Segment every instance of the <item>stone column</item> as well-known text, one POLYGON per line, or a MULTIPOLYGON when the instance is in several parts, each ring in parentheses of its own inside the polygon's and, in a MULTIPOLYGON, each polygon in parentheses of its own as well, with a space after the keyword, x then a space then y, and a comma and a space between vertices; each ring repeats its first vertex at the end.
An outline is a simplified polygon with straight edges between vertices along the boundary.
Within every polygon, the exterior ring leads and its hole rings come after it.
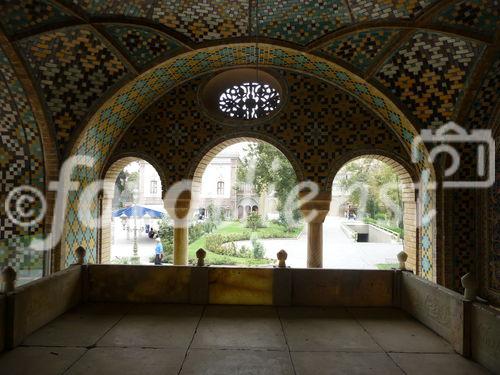
POLYGON ((170 216, 173 220, 174 231, 174 265, 188 265, 188 232, 189 224, 192 212, 191 207, 191 196, 190 192, 186 191, 180 194, 176 201, 169 201, 168 198, 165 202, 165 207, 170 216))
POLYGON ((307 231, 308 240, 307 241, 307 268, 323 268, 323 223, 329 211, 331 198, 331 192, 320 192, 314 199, 303 204, 301 208, 305 220, 308 226, 307 231))
POLYGON ((188 265, 188 227, 184 226, 183 221, 174 221, 174 265, 188 265))

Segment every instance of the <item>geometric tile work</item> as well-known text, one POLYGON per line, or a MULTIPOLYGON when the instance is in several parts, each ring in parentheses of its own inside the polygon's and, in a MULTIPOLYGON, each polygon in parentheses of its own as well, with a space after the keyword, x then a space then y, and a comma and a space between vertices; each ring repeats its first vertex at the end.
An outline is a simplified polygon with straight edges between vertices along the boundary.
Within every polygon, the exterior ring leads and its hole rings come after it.
MULTIPOLYGON (((167 187, 180 180, 194 178, 187 173, 195 170, 197 161, 201 160, 208 148, 215 146, 223 140, 244 136, 257 138, 261 135, 289 153, 303 178, 318 183, 321 190, 325 191, 331 188, 333 165, 348 153, 360 150, 384 150, 389 153, 402 156, 408 155, 402 143, 392 130, 353 96, 335 87, 317 79, 286 71, 279 72, 287 82, 289 100, 279 114, 268 123, 248 125, 243 129, 223 125, 206 117, 199 108, 197 95, 202 78, 191 80, 171 90, 137 118, 116 147, 113 158, 134 154, 146 157, 162 167, 162 172, 167 178, 167 187)), ((420 237, 422 260, 421 274, 429 279, 433 278, 433 222, 424 222, 420 237)), ((434 208, 434 195, 430 192, 424 196, 421 212, 428 213, 434 208)))
POLYGON ((338 58, 344 60, 364 72, 371 64, 374 58, 386 49, 399 34, 400 29, 372 29, 350 34, 335 40, 321 49, 321 52, 333 58, 338 58))
POLYGON ((482 129, 492 127, 492 122, 494 118, 496 106, 500 101, 500 55, 497 55, 491 67, 489 68, 473 102, 472 107, 465 123, 460 125, 470 129, 482 129))
MULTIPOLYGON (((488 70, 478 91, 464 125, 470 129, 479 129, 492 128, 495 120, 499 121, 495 116, 495 111, 500 101, 500 57, 498 54, 492 65, 488 70)), ((487 282, 490 289, 500 292, 500 147, 500 138, 496 138, 496 144, 497 148, 496 153, 496 173, 495 184, 490 190, 490 212, 488 223, 492 241, 485 267, 487 271, 487 282)), ((462 242, 458 242, 460 254, 463 254, 466 250, 462 242)), ((464 221, 462 227, 466 228, 469 221, 464 221)), ((467 261, 463 256, 458 261, 467 261)), ((470 208, 477 211, 477 207, 470 208)), ((460 276, 456 274, 456 279, 460 276)))
POLYGON ((256 32, 256 28, 257 20, 259 20, 258 35, 293 42, 301 45, 305 45, 322 36, 350 23, 351 19, 348 8, 343 0, 325 0, 321 1, 311 0, 286 0, 277 2, 273 0, 258 0, 258 8, 254 8, 251 24, 251 30, 253 36, 256 32))
MULTIPOLYGON (((249 125, 245 129, 253 134, 262 134, 273 139, 291 153, 301 168, 305 179, 317 182, 322 190, 328 190, 331 184, 331 165, 347 152, 362 148, 383 149, 401 155, 405 155, 405 150, 395 134, 383 122, 352 96, 322 81, 295 73, 283 71, 279 73, 287 80, 289 102, 271 122, 264 124, 249 125)), ((115 154, 124 153, 137 153, 150 156, 159 165, 163 166, 168 185, 185 178, 193 178, 187 175, 188 170, 195 170, 193 163, 203 157, 202 151, 222 137, 244 132, 241 128, 223 125, 206 117, 199 108, 197 95, 201 79, 194 79, 177 87, 153 104, 147 111, 140 115, 125 134, 116 149, 115 154)))
POLYGON ((73 17, 56 5, 46 0, 3 0, 0 4, 0 12, 1 16, 0 21, 7 35, 12 35, 18 32, 24 31, 53 23, 71 20, 73 17))
POLYGON ((461 188, 460 190, 454 189, 451 194, 452 209, 447 214, 452 218, 453 226, 453 259, 453 287, 457 290, 462 290, 460 278, 468 272, 476 271, 477 263, 479 259, 476 253, 477 245, 476 239, 477 229, 474 225, 471 226, 475 219, 474 214, 478 209, 475 197, 476 197, 475 191, 471 189, 466 190, 461 188))
MULTIPOLYGON (((216 46, 188 52, 172 58, 153 69, 147 71, 122 88, 102 106, 91 120, 71 153, 95 157, 96 163, 92 169, 83 168, 76 176, 81 183, 80 189, 68 206, 68 212, 76 213, 81 191, 89 184, 96 180, 106 161, 114 144, 127 127, 144 109, 178 83, 211 72, 215 69, 243 66, 255 63, 256 52, 254 43, 241 43, 236 45, 216 46)), ((416 132, 413 126, 397 106, 372 86, 350 72, 334 63, 313 55, 285 47, 259 43, 258 58, 263 66, 290 69, 321 78, 347 91, 379 115, 397 135, 408 149, 416 132)), ((90 249, 85 242, 77 243, 67 240, 62 248, 67 252, 73 251, 78 244, 90 249)), ((419 170, 429 168, 425 157, 421 157, 416 166, 419 170)), ((83 228, 82 232, 91 229, 83 228)))
POLYGON ((122 15, 132 17, 146 17, 154 4, 154 1, 148 0, 75 0, 63 0, 62 2, 68 3, 74 5, 76 5, 84 10, 88 13, 94 15, 122 15))
POLYGON ((141 68, 152 65, 158 57, 167 58, 180 51, 183 47, 178 42, 155 30, 147 27, 115 24, 105 25, 106 30, 121 48, 129 59, 137 66, 141 68))
POLYGON ((233 37, 246 36, 248 32, 249 2, 245 1, 225 0, 215 1, 179 0, 157 1, 152 16, 153 21, 158 22, 183 34, 195 42, 233 37))
POLYGON ((458 29, 469 29, 489 35, 494 35, 499 22, 500 12, 500 3, 496 0, 466 0, 450 5, 433 18, 435 23, 458 29))
POLYGON ((483 50, 483 46, 479 44, 442 34, 418 32, 383 65, 376 76, 420 121, 425 128, 439 125, 453 119, 453 113, 457 102, 466 86, 468 76, 483 50))
POLYGON ((356 21, 364 21, 377 19, 394 18, 413 18, 421 13, 422 10, 437 0, 355 0, 348 0, 351 10, 356 21))
POLYGON ((99 98, 100 100, 112 86, 120 82, 127 72, 126 67, 106 46, 92 31, 81 27, 75 27, 37 35, 18 42, 23 56, 29 66, 42 94, 55 128, 58 144, 62 153, 70 135, 99 98))
MULTIPOLYGON (((497 146, 496 159, 496 175, 495 184, 491 190, 490 198, 491 226, 490 228, 492 237, 492 243, 487 266, 488 270, 488 274, 489 288, 493 289, 497 292, 500 292, 500 147, 497 146)), ((500 145, 500 138, 496 138, 497 145, 500 145)))
MULTIPOLYGON (((36 252, 26 249, 32 237, 43 234, 43 225, 33 225, 27 228, 16 225, 7 217, 4 206, 7 194, 17 187, 24 185, 30 185, 44 192, 44 174, 43 154, 38 126, 25 92, 8 59, 0 46, 0 142, 2 146, 0 150, 0 269, 9 264, 24 273, 28 270, 41 267, 43 252, 36 252)), ((31 208, 38 214, 40 206, 36 203, 25 208, 31 208)))
MULTIPOLYGON (((476 246, 474 233, 480 235, 480 229, 475 227, 471 228, 471 214, 484 215, 476 203, 474 191, 462 189, 453 193, 453 206, 452 213, 454 232, 453 256, 454 270, 453 280, 456 288, 461 288, 460 277, 474 269, 478 261, 478 257, 474 250, 476 246)), ((495 111, 500 99, 500 60, 497 56, 491 67, 487 71, 475 97, 468 115, 461 126, 471 130, 492 128, 495 117, 495 111)), ((491 190, 491 199, 489 220, 484 220, 485 225, 490 224, 492 238, 493 242, 485 268, 489 270, 488 277, 490 288, 500 290, 497 279, 493 276, 500 272, 498 230, 494 228, 498 223, 499 208, 498 203, 498 193, 500 167, 498 160, 499 153, 497 149, 496 174, 495 186, 491 190)), ((472 145, 465 145, 458 149, 461 159, 460 168, 456 177, 464 180, 468 180, 477 175, 477 149, 472 145)))
MULTIPOLYGON (((76 262, 76 256, 75 251, 78 246, 83 246, 87 249, 86 261, 90 263, 97 263, 97 230, 91 227, 82 225, 77 217, 76 210, 70 210, 67 215, 65 228, 64 239, 67 245, 71 244, 71 246, 66 257, 66 267, 76 262)), ((97 217, 98 210, 97 199, 91 199, 89 208, 90 212, 97 217)), ((77 196, 76 192, 73 191, 69 193, 69 202, 75 202, 77 196)))
MULTIPOLYGON (((484 236, 481 231, 482 226, 475 224, 480 217, 483 225, 488 225, 488 220, 485 216, 487 210, 482 210, 481 204, 478 203, 478 199, 483 193, 482 189, 452 189, 450 196, 449 202, 450 207, 447 218, 453 231, 450 237, 452 251, 449 258, 453 260, 453 284, 455 289, 462 290, 461 285, 460 278, 465 274, 472 271, 476 272, 480 259, 477 239, 484 236)), ((460 166, 457 172, 453 176, 452 180, 457 181, 467 181, 476 180, 478 163, 477 150, 477 144, 470 143, 454 144, 454 147, 460 156, 460 166)))
POLYGON ((219 123, 208 119, 201 114, 197 93, 200 83, 200 79, 194 79, 175 88, 157 101, 146 111, 142 113, 125 134, 117 147, 117 152, 132 151, 148 155, 162 167, 167 180, 167 187, 179 180, 179 176, 185 176, 189 165, 193 160, 194 155, 223 133, 224 127, 219 123))

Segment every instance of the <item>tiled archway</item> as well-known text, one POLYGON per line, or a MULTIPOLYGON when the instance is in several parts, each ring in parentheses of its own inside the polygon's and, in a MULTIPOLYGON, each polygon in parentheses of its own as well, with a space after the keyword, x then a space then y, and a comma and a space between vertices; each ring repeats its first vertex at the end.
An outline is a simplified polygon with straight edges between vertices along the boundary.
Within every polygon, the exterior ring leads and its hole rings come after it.
MULTIPOLYGON (((113 147, 136 117, 148 107, 153 101, 178 84, 207 72, 237 66, 254 65, 257 59, 255 45, 246 43, 211 47, 185 53, 164 62, 146 72, 119 90, 91 119, 78 139, 72 153, 90 156, 95 159, 94 169, 80 169, 77 174, 81 183, 81 189, 96 179, 97 175, 111 154, 113 147)), ((270 44, 259 44, 258 57, 259 63, 265 66, 278 67, 298 71, 321 79, 331 83, 350 93, 369 107, 385 121, 408 149, 417 133, 407 116, 386 96, 376 88, 351 72, 323 58, 288 48, 275 46, 270 44)), ((95 251, 95 243, 85 244, 86 238, 93 236, 90 229, 75 225, 66 228, 63 247, 66 254, 66 264, 71 264, 77 241, 95 251)), ((432 168, 427 168, 425 147, 421 146, 418 166, 420 170, 430 169, 429 180, 433 179, 432 168)), ((79 191, 71 192, 69 212, 75 214, 78 204, 79 191)))

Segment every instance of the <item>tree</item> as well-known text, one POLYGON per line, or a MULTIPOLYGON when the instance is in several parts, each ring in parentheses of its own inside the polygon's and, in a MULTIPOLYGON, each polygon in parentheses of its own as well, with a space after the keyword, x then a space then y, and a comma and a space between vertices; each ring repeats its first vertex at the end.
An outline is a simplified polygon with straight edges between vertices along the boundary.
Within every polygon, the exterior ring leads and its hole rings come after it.
POLYGON ((402 207, 401 194, 398 177, 391 167, 386 164, 375 159, 367 158, 362 158, 349 163, 338 172, 340 189, 349 194, 349 201, 361 210, 365 209, 368 217, 377 220, 397 220, 396 225, 402 228, 402 221, 401 217, 396 217, 394 208, 399 207, 400 213, 402 207), (383 199, 384 193, 388 199, 383 199))
POLYGON ((262 227, 262 220, 260 215, 256 212, 251 212, 247 217, 247 222, 246 226, 254 231, 255 231, 260 227, 262 227))
POLYGON ((123 203, 121 199, 121 197, 126 187, 126 182, 129 175, 128 171, 122 170, 118 175, 115 184, 115 189, 113 201, 112 206, 114 210, 116 209, 123 208, 123 203))
POLYGON ((113 208, 115 209, 124 207, 124 202, 133 202, 133 191, 139 188, 139 172, 127 172, 126 170, 122 170, 118 175, 115 184, 115 195, 113 199, 113 208))
MULTIPOLYGON (((288 228, 288 223, 285 219, 285 203, 288 196, 297 183, 297 180, 294 169, 288 160, 280 151, 270 144, 264 143, 250 143, 246 149, 246 154, 237 170, 237 179, 240 186, 244 184, 251 183, 259 195, 274 192, 277 199, 277 207, 280 217, 280 222, 288 228)), ((298 221, 301 216, 300 212, 296 206, 292 213, 294 220, 298 221)))
POLYGON ((206 213, 206 218, 207 216, 206 223, 205 223, 208 230, 208 232, 212 232, 220 223, 219 221, 220 217, 216 206, 211 202, 210 202, 207 208, 206 213))

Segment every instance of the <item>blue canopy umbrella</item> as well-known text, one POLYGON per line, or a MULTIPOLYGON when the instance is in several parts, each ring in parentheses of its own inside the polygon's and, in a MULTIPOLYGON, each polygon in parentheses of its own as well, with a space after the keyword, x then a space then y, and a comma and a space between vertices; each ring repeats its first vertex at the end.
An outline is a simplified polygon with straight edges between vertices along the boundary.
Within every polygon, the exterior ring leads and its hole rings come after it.
POLYGON ((134 205, 114 211, 113 210, 112 216, 115 217, 124 217, 122 216, 141 218, 147 214, 150 218, 161 218, 166 215, 165 211, 162 211, 139 205, 134 205))

